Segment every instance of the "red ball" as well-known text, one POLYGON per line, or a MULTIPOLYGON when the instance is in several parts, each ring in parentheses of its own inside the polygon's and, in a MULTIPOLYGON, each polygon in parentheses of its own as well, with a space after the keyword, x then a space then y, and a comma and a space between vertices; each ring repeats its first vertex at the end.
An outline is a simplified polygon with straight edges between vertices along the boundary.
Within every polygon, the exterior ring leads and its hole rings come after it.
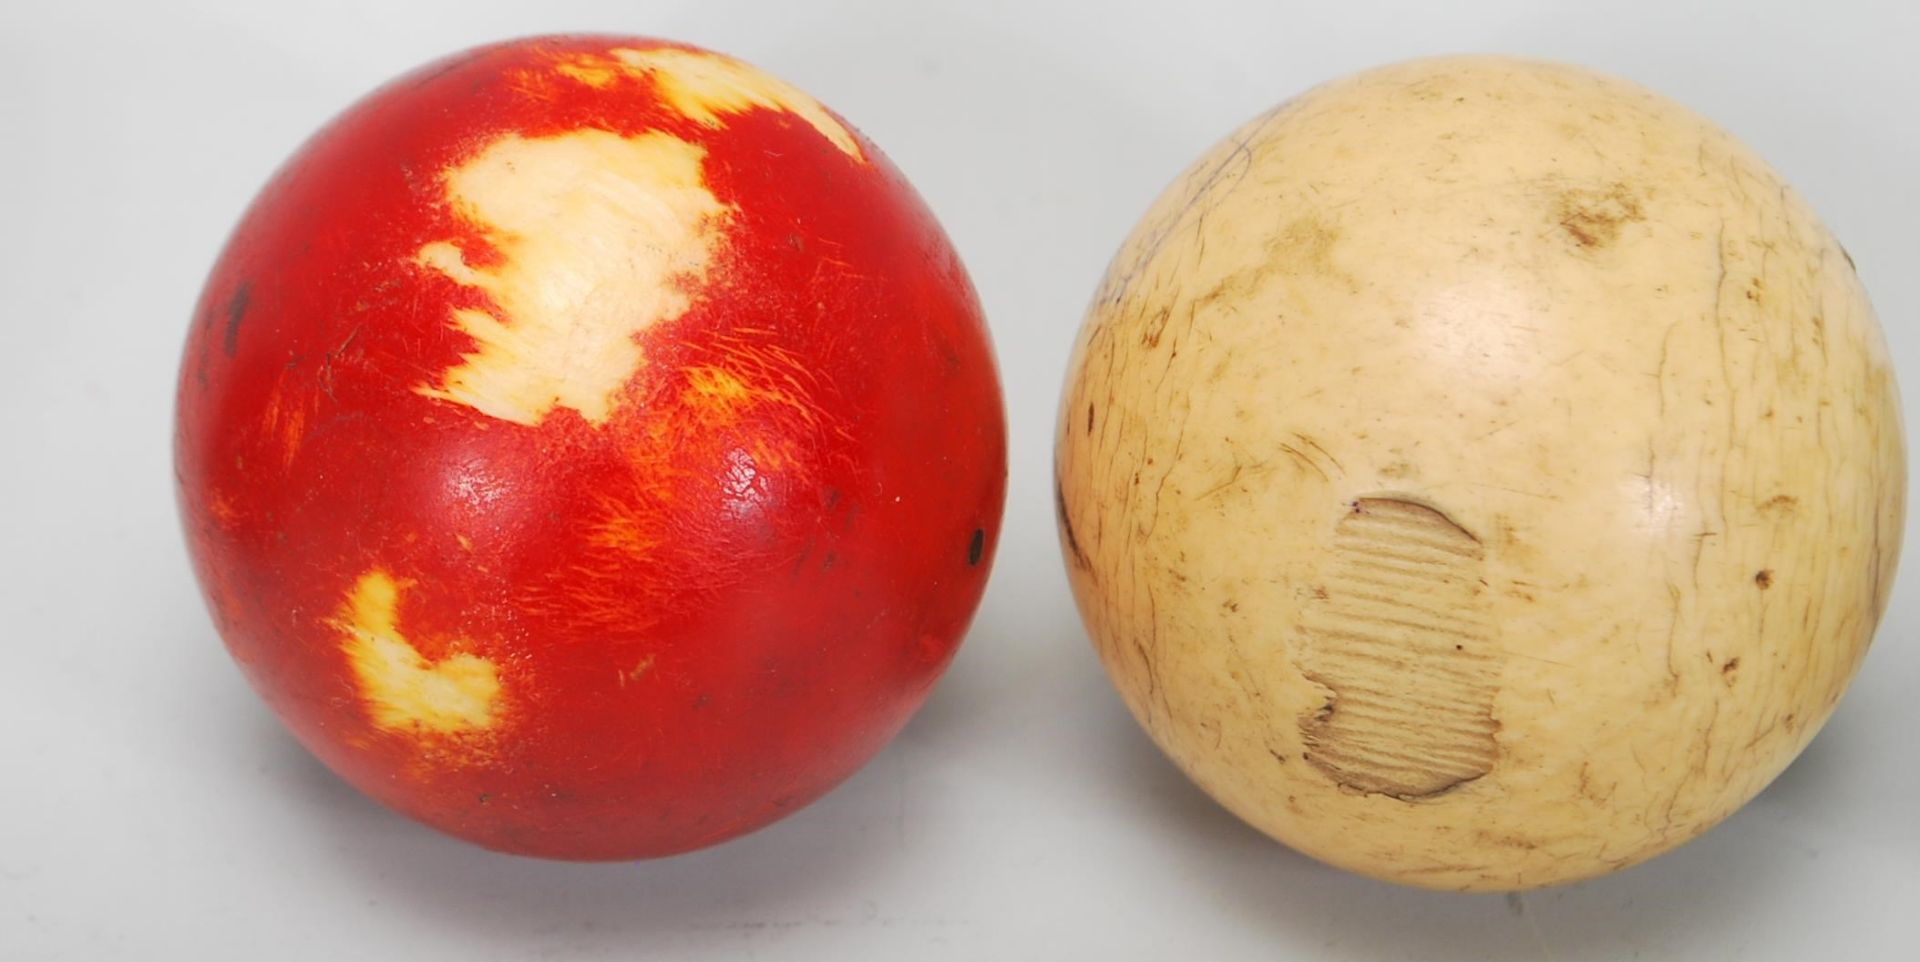
POLYGON ((1005 498, 1005 417, 989 338, 965 272, 931 214, 877 148, 806 94, 737 60, 650 38, 534 38, 469 50, 404 76, 357 103, 306 143, 253 201, 207 281, 181 365, 175 426, 178 494, 195 568, 222 637, 250 681, 303 744, 361 791, 429 825, 496 850, 575 860, 656 856, 711 845, 768 823, 822 795, 880 749, 918 707, 952 656, 983 591, 1005 498))

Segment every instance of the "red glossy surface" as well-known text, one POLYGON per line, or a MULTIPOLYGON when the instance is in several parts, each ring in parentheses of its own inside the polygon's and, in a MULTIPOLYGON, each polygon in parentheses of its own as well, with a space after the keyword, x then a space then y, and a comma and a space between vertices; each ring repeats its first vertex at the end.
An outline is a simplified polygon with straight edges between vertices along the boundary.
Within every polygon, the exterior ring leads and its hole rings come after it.
POLYGON ((950 659, 980 598, 998 532, 1005 482, 1004 422, 991 348, 971 287, 940 229, 898 172, 864 139, 853 156, 789 109, 751 106, 706 124, 662 98, 654 74, 589 84, 552 72, 555 63, 658 41, 575 36, 482 47, 419 70, 366 97, 310 140, 254 201, 210 275, 185 349, 177 401, 176 469, 189 548, 219 631, 250 681, 305 745, 362 791, 431 825, 497 850, 587 860, 659 855, 711 844, 767 823, 821 795, 867 760, 906 722, 950 659), (421 264, 422 247, 451 240, 477 271, 511 256, 513 238, 480 228, 450 201, 444 175, 506 137, 549 138, 586 128, 630 138, 658 130, 701 148, 705 188, 727 209, 705 274, 674 278, 686 310, 632 335, 644 355, 599 424, 562 405, 525 424, 426 393, 478 345, 451 317, 463 307, 515 322, 488 293, 421 264), (428 669, 481 658, 498 677, 483 724, 436 725, 385 716, 350 658, 355 586, 379 571, 398 589, 393 628, 428 669))

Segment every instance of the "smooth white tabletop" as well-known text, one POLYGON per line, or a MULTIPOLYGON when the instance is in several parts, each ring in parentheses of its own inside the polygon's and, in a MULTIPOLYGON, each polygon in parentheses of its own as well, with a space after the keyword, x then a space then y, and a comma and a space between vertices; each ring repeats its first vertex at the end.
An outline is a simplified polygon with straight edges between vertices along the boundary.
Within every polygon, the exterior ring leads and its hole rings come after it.
POLYGON ((1798 763, 1759 799, 1703 839, 1652 863, 1591 883, 1515 897, 1432 894, 1370 882, 1315 864, 1245 828, 1194 789, 1148 744, 1109 688, 1074 613, 1058 557, 1048 483, 1053 410, 1072 335, 1106 260, 1154 195, 1198 152, 1257 111, 1326 78, 1429 52, 1499 51, 1568 59, 1634 78, 1713 117, 1769 157, 1846 243, 1875 300, 1912 398, 1920 397, 1919 8, 1912 0, 1848 3, 1317 3, 913 3, 894 0, 610 2, 0 3, 0 689, 0 959, 971 959, 1920 959, 1920 564, 1905 565, 1877 642, 1835 719, 1798 763), (188 571, 172 501, 168 438, 175 365, 195 294, 226 232, 265 177, 316 125, 385 78, 453 49, 510 35, 585 29, 670 36, 743 56, 810 91, 861 127, 916 182, 969 264, 996 334, 1011 420, 1011 481, 1001 554, 984 606, 953 669, 901 738, 847 785, 785 822, 712 851, 659 862, 580 866, 498 856, 445 839, 368 803, 303 754, 249 691, 219 645, 188 571))

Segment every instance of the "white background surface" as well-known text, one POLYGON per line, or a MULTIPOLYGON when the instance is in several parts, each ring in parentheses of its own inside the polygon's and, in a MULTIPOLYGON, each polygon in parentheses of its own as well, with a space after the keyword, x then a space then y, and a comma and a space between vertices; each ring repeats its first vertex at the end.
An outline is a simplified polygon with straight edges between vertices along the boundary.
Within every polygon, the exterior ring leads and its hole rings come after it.
POLYGON ((1437 895, 1360 880, 1288 853, 1219 811, 1159 757, 1112 695, 1074 615, 1056 550, 1047 477, 1054 405, 1071 338, 1105 261, 1154 195, 1198 152, 1255 112, 1322 80, 1391 59, 1438 52, 1503 51, 1569 59, 1635 78, 1717 119, 1771 160, 1843 237, 1875 299, 1912 397, 1920 397, 1919 169, 1920 5, 1673 2, 1374 4, 920 4, 871 0, 756 6, 727 2, 63 3, 0 0, 0 946, 0 959, 630 959, 635 958, 1920 959, 1920 630, 1916 562, 1905 565, 1877 643, 1836 718, 1797 764, 1749 808, 1684 850, 1601 881, 1514 898, 1437 895), (662 862, 584 866, 516 860, 450 842, 367 803, 298 750, 246 687, 217 642, 188 571, 172 508, 168 433, 175 364, 197 288, 232 222, 273 167, 321 121, 392 74, 477 41, 572 28, 656 34, 733 52, 809 90, 864 129, 917 184, 969 264, 995 330, 1012 425, 1010 492, 1001 555, 982 613, 951 672, 903 737, 847 785, 792 819, 716 850, 662 862))

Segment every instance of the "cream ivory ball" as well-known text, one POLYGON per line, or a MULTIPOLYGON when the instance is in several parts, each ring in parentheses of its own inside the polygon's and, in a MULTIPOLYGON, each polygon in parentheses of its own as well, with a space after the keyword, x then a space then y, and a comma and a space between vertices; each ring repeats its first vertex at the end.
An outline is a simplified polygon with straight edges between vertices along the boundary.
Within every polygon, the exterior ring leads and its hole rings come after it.
POLYGON ((1887 599, 1903 529, 1904 453, 1895 381, 1873 312, 1848 256, 1797 194, 1755 154, 1700 116, 1630 83, 1562 65, 1481 56, 1402 63, 1326 85, 1260 116, 1204 155, 1157 200, 1115 258, 1080 331, 1064 394, 1055 453, 1061 541, 1081 614, 1117 690, 1156 743, 1204 790, 1249 823, 1306 854, 1366 875, 1432 888, 1509 891, 1597 876, 1677 847, 1735 811, 1782 771, 1827 719, 1861 660, 1887 599))

